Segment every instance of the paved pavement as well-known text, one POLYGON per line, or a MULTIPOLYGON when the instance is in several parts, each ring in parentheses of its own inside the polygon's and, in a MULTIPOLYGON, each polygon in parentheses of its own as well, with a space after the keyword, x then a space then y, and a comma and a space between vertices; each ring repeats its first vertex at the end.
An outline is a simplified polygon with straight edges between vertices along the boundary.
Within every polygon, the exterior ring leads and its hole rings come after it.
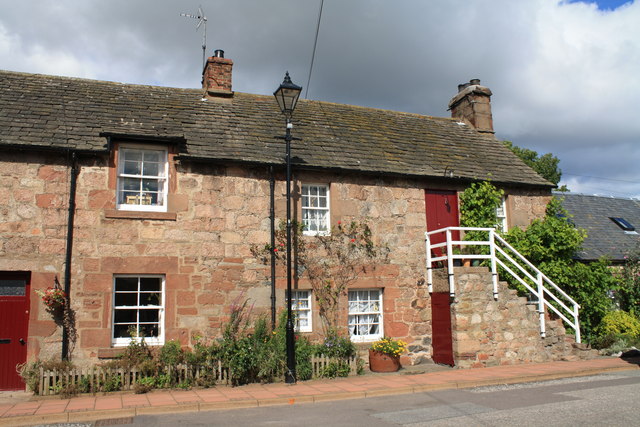
POLYGON ((426 391, 519 383, 589 375, 623 370, 640 369, 640 358, 626 359, 604 357, 585 361, 566 361, 532 364, 527 364, 471 369, 423 369, 419 366, 408 368, 392 374, 374 374, 329 380, 316 380, 300 382, 294 385, 280 384, 254 384, 238 387, 219 386, 208 389, 154 391, 148 394, 114 393, 99 395, 83 395, 67 399, 55 397, 40 397, 20 392, 0 392, 0 426, 11 426, 62 423, 73 423, 131 417, 138 415, 205 411, 278 405, 290 405, 346 399, 356 399, 379 396, 417 393, 426 391))

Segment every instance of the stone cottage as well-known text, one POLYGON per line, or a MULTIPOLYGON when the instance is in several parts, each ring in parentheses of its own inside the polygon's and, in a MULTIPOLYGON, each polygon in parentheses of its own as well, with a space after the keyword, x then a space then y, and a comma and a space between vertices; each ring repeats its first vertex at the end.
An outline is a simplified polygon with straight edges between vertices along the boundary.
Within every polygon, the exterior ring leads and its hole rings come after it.
MULTIPOLYGON (((284 143, 275 137, 283 133, 284 121, 273 97, 233 92, 231 83, 233 62, 220 51, 207 60, 201 89, 181 89, 2 71, 0 77, 0 321, 9 342, 0 346, 3 373, 13 370, 16 363, 67 354, 78 362, 113 357, 129 340, 132 327, 152 345, 174 340, 190 346, 194 336, 217 337, 231 306, 239 298, 249 298, 258 310, 269 310, 270 294, 269 269, 252 255, 249 246, 270 241, 270 183, 273 179, 276 222, 285 216, 284 143), (34 291, 56 286, 68 290, 76 322, 72 331, 57 324, 34 291)), ((354 341, 368 342, 386 334, 409 342, 414 363, 431 357, 431 298, 424 284, 425 266, 424 232, 457 223, 457 193, 476 180, 489 179, 507 193, 501 212, 505 227, 520 226, 543 214, 553 186, 530 169, 494 137, 490 103, 491 91, 475 79, 461 87, 449 105, 452 119, 301 99, 294 114, 293 144, 294 214, 305 222, 307 235, 328 230, 339 221, 368 220, 376 240, 390 246, 389 262, 357 281, 344 297, 344 322, 354 341), (349 306, 368 307, 363 312, 350 311, 349 306)), ((302 333, 318 334, 320 324, 310 285, 301 280, 294 294, 302 333)), ((276 282, 278 307, 284 307, 284 282, 280 276, 276 282)), ((495 363, 518 361, 508 357, 495 363)))

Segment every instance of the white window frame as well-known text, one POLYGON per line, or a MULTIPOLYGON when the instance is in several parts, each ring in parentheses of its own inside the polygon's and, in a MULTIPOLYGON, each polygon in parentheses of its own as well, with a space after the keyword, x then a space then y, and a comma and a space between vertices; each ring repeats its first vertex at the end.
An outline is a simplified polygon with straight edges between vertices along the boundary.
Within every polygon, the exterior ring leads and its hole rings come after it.
MULTIPOLYGON (((350 289, 348 292, 348 326, 350 337, 352 342, 365 342, 378 340, 384 336, 383 311, 383 288, 373 288, 371 289, 350 289), (377 323, 378 327, 377 333, 355 334, 353 329, 358 323, 354 322, 359 318, 372 315, 378 315, 377 323), (371 309, 361 310, 357 303, 366 302, 377 304, 377 311, 375 306, 371 309), (364 300, 356 298, 355 301, 352 296, 360 297, 359 292, 368 292, 367 299, 364 300), (375 300, 370 297, 372 292, 378 292, 378 298, 375 300)), ((374 324, 376 323, 366 322, 364 324, 374 324)))
MULTIPOLYGON (((137 319, 135 324, 138 329, 142 323, 139 320, 139 311, 142 309, 158 309, 158 337, 144 337, 145 343, 151 345, 160 345, 164 344, 165 329, 164 324, 165 293, 166 279, 164 275, 134 274, 121 274, 113 276, 112 306, 111 329, 111 336, 113 347, 128 346, 133 339, 130 337, 115 337, 115 324, 116 311, 122 309, 133 310, 137 310, 137 319), (119 278, 138 278, 138 287, 137 291, 122 291, 117 293, 133 293, 140 294, 140 278, 156 278, 160 280, 161 288, 160 305, 148 305, 142 306, 138 305, 132 306, 120 306, 116 307, 116 280, 119 278)), ((136 341, 140 342, 143 337, 136 337, 136 341)))
POLYGON ((311 236, 320 235, 326 235, 330 234, 331 227, 330 216, 330 186, 326 184, 302 184, 301 190, 302 222, 304 226, 303 234, 311 236), (309 220, 305 219, 306 212, 321 213, 325 214, 324 222, 325 230, 309 230, 308 228, 309 220), (315 194, 310 194, 310 188, 324 188, 326 192, 326 196, 322 196, 315 194), (321 197, 326 197, 326 207, 319 207, 321 197), (316 199, 315 206, 310 206, 309 202, 312 198, 316 199), (304 203, 306 199, 308 203, 304 203))
POLYGON ((507 214, 506 197, 502 197, 500 206, 496 207, 496 212, 497 224, 500 229, 505 234, 508 230, 507 218, 507 214))
POLYGON ((295 330, 298 332, 312 332, 312 297, 311 299, 312 294, 311 290, 292 290, 292 310, 296 314, 295 319, 295 330), (298 313, 306 312, 307 325, 300 327, 300 317, 298 313), (306 307, 302 306, 303 301, 306 301, 306 307))
MULTIPOLYGON (((163 212, 167 212, 167 200, 169 173, 168 151, 166 147, 140 144, 121 144, 118 149, 116 196, 116 205, 118 210, 163 212), (158 186, 158 204, 154 205, 120 203, 122 195, 124 191, 123 187, 125 178, 139 179, 142 183, 142 179, 150 179, 159 181, 158 186), (139 174, 124 174, 125 158, 125 153, 133 151, 153 151, 160 152, 163 160, 164 158, 164 167, 160 167, 161 175, 144 175, 144 170, 139 174)), ((142 194, 144 190, 140 189, 138 193, 142 194)), ((138 201, 143 197, 138 196, 138 201)))

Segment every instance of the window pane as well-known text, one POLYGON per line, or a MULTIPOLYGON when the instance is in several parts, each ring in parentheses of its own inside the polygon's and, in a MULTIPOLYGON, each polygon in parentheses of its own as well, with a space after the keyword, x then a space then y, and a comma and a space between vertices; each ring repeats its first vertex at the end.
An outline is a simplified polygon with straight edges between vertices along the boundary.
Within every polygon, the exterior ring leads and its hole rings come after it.
POLYGON ((143 291, 161 291, 161 279, 156 277, 143 277, 141 278, 140 279, 140 290, 143 291))
POLYGON ((140 188, 141 180, 137 178, 125 178, 121 181, 122 183, 122 189, 125 191, 129 191, 136 192, 140 190, 140 188))
POLYGON ((153 324, 155 325, 140 325, 140 335, 144 337, 158 337, 159 335, 159 328, 157 324, 153 324))
POLYGON ((141 173, 141 163, 137 162, 129 161, 124 161, 123 174, 140 175, 141 173))
POLYGON ((128 331, 130 327, 135 327, 135 325, 133 324, 117 324, 119 325, 114 325, 114 338, 130 338, 130 335, 128 331))
POLYGON ((146 176, 158 176, 159 174, 160 168, 160 164, 158 163, 154 163, 146 162, 145 164, 144 162, 143 173, 146 176))
POLYGON ((141 323, 158 322, 159 320, 159 309, 140 309, 139 312, 139 320, 141 323))
POLYGON ((144 306, 153 305, 155 306, 160 305, 160 297, 159 293, 141 293, 140 296, 140 306, 144 306))
POLYGON ((134 310, 129 310, 117 309, 114 314, 114 323, 135 323, 137 319, 136 320, 137 314, 137 310, 133 309, 134 310))
POLYGON ((159 190, 159 181, 155 179, 142 179, 142 190, 147 191, 154 191, 154 192, 159 190))
POLYGON ((159 151, 146 150, 142 153, 144 153, 144 159, 145 163, 148 162, 157 162, 155 163, 161 162, 161 155, 164 153, 159 151))
POLYGON ((303 196, 302 199, 302 207, 309 207, 309 197, 307 196, 303 196))
POLYGON ((124 149, 122 150, 124 157, 125 160, 141 161, 142 159, 142 151, 138 150, 124 149))
POLYGON ((119 277, 115 279, 115 291, 137 291, 138 287, 138 277, 119 277))
POLYGON ((0 296, 24 296, 26 293, 26 281, 18 279, 16 280, 0 280, 0 296))
POLYGON ((115 298, 115 307, 122 306, 138 306, 138 293, 116 293, 115 298))
POLYGON ((143 192, 139 199, 141 205, 158 205, 158 194, 160 193, 152 192, 143 192))
POLYGON ((326 197, 327 192, 327 188, 323 186, 322 187, 318 187, 318 195, 322 197, 326 197))

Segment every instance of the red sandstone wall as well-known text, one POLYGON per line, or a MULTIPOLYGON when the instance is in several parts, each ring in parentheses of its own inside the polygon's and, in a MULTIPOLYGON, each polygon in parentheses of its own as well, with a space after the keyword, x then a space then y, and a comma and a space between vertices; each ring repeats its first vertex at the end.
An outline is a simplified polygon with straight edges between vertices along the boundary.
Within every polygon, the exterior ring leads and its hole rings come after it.
MULTIPOLYGON (((225 167, 172 163, 168 214, 161 215, 149 213, 125 218, 115 210, 115 175, 110 158, 81 159, 78 183, 72 266, 72 307, 76 313, 78 337, 72 356, 79 360, 111 355, 111 322, 113 273, 166 274, 165 340, 177 339, 185 345, 192 344, 192 336, 217 337, 233 302, 242 296, 255 303, 254 312, 267 311, 270 305, 269 270, 250 254, 250 245, 269 242, 269 184, 265 169, 225 167)), ((384 287, 384 327, 386 335, 404 339, 410 343, 413 357, 429 357, 431 336, 429 297, 424 284, 424 232, 426 228, 424 194, 427 183, 398 179, 386 180, 299 172, 297 182, 326 183, 331 185, 331 222, 368 219, 376 240, 391 247, 388 265, 378 266, 353 286, 363 288, 384 287)), ((0 169, 0 270, 32 271, 32 290, 51 286, 55 277, 63 281, 69 178, 67 159, 58 156, 20 153, 4 155, 0 169)), ((37 298, 32 296, 30 326, 29 357, 49 358, 60 354, 60 331, 37 298)), ((276 188, 276 216, 283 219, 285 210, 283 177, 278 177, 276 188)), ((285 279, 279 269, 277 304, 283 308, 285 279)), ((511 208, 515 213, 528 211, 515 201, 511 208)), ((314 329, 320 331, 320 320, 315 312, 314 329)), ((310 286, 302 279, 297 285, 302 288, 310 286)), ((345 296, 343 301, 345 325, 347 305, 345 296)))

